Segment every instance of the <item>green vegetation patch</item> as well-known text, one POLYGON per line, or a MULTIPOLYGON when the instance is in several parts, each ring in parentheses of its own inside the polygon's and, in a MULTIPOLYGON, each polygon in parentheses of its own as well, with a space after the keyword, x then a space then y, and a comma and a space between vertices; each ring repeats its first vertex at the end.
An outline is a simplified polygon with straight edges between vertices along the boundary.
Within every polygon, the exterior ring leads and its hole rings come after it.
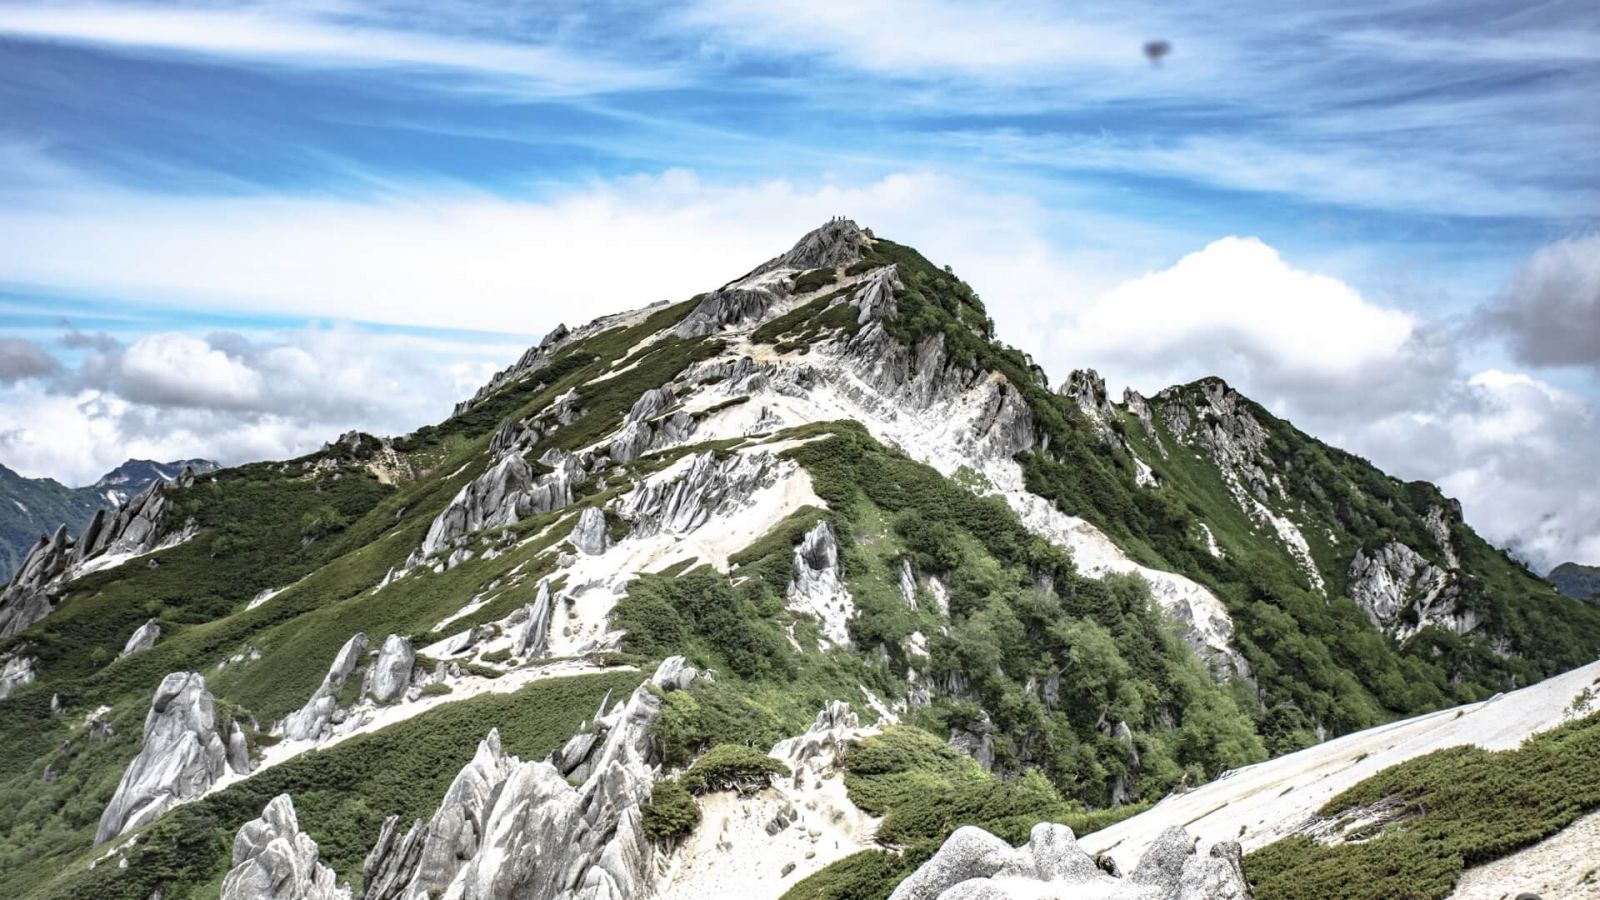
POLYGON ((680 778, 682 787, 691 793, 697 794, 726 790, 737 790, 743 794, 767 788, 775 776, 790 774, 789 767, 758 749, 740 744, 718 744, 702 755, 680 778))
POLYGON ((653 786, 650 801, 641 807, 642 826, 648 835, 658 841, 671 843, 691 834, 700 821, 701 813, 697 802, 691 794, 677 779, 657 780, 653 786))

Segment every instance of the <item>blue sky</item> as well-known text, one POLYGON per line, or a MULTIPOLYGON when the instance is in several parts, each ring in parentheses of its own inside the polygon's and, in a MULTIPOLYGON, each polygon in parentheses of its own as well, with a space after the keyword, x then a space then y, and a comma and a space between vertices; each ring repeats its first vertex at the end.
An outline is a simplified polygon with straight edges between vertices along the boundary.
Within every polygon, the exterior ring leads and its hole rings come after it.
POLYGON ((1296 4, 817 2, 443 4, 334 2, 114 4, 0 2, 0 363, 0 461, 29 474, 87 481, 127 455, 217 456, 229 461, 299 452, 353 425, 397 433, 431 420, 550 325, 703 290, 773 254, 828 215, 847 214, 954 267, 983 293, 1004 333, 1058 377, 1084 364, 1145 390, 1218 372, 1301 424, 1406 476, 1438 479, 1486 516, 1512 520, 1496 536, 1538 558, 1600 552, 1600 498, 1554 489, 1587 471, 1599 383, 1600 301, 1600 240, 1600 9, 1593 2, 1296 4), (1504 486, 1532 443, 1547 449, 1537 471, 1504 486), (1174 48, 1158 67, 1140 51, 1153 38, 1174 48), (1419 454, 1444 439, 1460 452, 1419 454))

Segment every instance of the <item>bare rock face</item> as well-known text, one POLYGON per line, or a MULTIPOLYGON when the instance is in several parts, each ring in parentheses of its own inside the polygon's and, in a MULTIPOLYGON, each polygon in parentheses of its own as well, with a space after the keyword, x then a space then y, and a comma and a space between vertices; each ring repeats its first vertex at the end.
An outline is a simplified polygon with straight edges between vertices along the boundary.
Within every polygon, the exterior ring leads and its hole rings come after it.
POLYGON ((0 654, 0 701, 6 698, 18 688, 35 681, 36 675, 34 668, 35 660, 30 657, 11 652, 0 654))
POLYGON ((853 598, 842 581, 836 540, 831 528, 825 520, 810 529, 795 550, 794 575, 787 589, 788 608, 815 616, 819 621, 823 634, 830 642, 847 647, 850 642, 847 623, 854 613, 853 598))
POLYGON ((514 649, 514 655, 526 659, 538 659, 548 654, 551 623, 554 609, 548 581, 540 581, 535 601, 527 607, 527 617, 514 649))
POLYGON ((469 399, 456 404, 453 415, 459 415, 475 406, 480 402, 506 385, 527 377, 548 366, 553 355, 572 340, 572 332, 563 324, 559 324, 544 336, 539 345, 528 349, 516 363, 498 373, 469 399))
POLYGON ((1393 636, 1406 638, 1429 625, 1437 625, 1462 635, 1472 632, 1482 622, 1477 614, 1459 606, 1459 591, 1452 576, 1402 542, 1390 541, 1370 553, 1359 549, 1350 564, 1347 594, 1365 609, 1375 625, 1393 636))
POLYGON ((1238 844, 1218 844, 1207 857, 1195 854, 1193 838, 1177 827, 1163 834, 1126 879, 1103 872, 1079 846, 1070 827, 1043 822, 1032 829, 1029 842, 1017 848, 973 825, 957 829, 934 856, 897 887, 890 900, 963 900, 1084 896, 1114 900, 1247 900, 1252 894, 1240 868, 1238 844))
POLYGON ((573 466, 561 465, 555 471, 535 478, 531 466, 518 454, 512 453, 505 456, 476 479, 464 486, 432 523, 415 561, 455 545, 458 539, 473 532, 514 524, 527 516, 562 508, 572 503, 571 485, 574 479, 573 466))
POLYGON ((52 536, 43 536, 32 547, 0 599, 0 637, 10 636, 24 630, 50 613, 56 598, 58 582, 67 572, 74 558, 74 542, 62 525, 52 536))
POLYGON ((368 669, 364 680, 363 693, 379 704, 387 704, 401 698, 409 687, 415 663, 415 654, 409 639, 401 635, 392 634, 385 639, 376 659, 368 669))
POLYGON ((320 862, 317 844, 299 828, 296 814, 289 794, 280 794, 269 803, 260 817, 242 826, 233 843, 232 868, 225 877, 220 894, 221 900, 350 900, 350 889, 336 885, 336 876, 332 869, 320 862))
POLYGON ((675 327, 675 333, 679 338, 690 339, 710 335, 727 328, 764 318, 781 297, 775 289, 764 286, 722 288, 707 294, 697 307, 675 327))
POLYGON ((283 721, 282 735, 289 740, 319 740, 328 734, 338 707, 338 694, 358 667, 368 647, 368 637, 363 633, 356 633, 342 646, 320 686, 302 708, 291 714, 283 721))
POLYGON ((631 522, 630 536, 647 537, 660 533, 683 534, 699 528, 715 515, 733 510, 745 502, 754 492, 775 482, 779 466, 777 460, 766 451, 733 454, 720 460, 713 451, 697 455, 685 466, 676 466, 644 482, 630 494, 620 513, 631 522))
POLYGON ((758 273, 780 268, 806 270, 847 266, 859 261, 871 248, 870 234, 852 220, 840 217, 832 219, 822 226, 806 234, 788 251, 757 269, 758 273))
POLYGON ((1115 418, 1115 410, 1109 400, 1104 380, 1094 369, 1080 369, 1070 372, 1067 379, 1058 390, 1059 394, 1073 401, 1096 428, 1104 439, 1114 442, 1118 439, 1108 424, 1115 418))
POLYGON ((159 686, 146 719, 142 749, 128 767, 100 822, 95 841, 97 845, 157 818, 175 804, 199 796, 224 774, 228 765, 228 751, 215 725, 213 700, 201 675, 182 672, 168 675, 159 686))
POLYGON ((681 443, 690 438, 698 426, 694 416, 681 409, 667 414, 677 402, 676 394, 669 385, 646 391, 632 407, 622 426, 613 437, 605 453, 613 462, 625 464, 650 451, 681 443))
POLYGON ((607 522, 604 513, 597 507, 589 506, 582 509, 569 539, 579 552, 589 555, 599 555, 605 553, 611 543, 607 528, 607 522))
POLYGON ((139 627, 130 637, 117 657, 120 659, 150 649, 160 637, 161 630, 158 619, 152 618, 139 627))
POLYGON ((872 321, 893 318, 899 313, 894 293, 904 287, 898 278, 896 266, 891 265, 871 271, 850 301, 859 309, 858 324, 864 325, 872 321))
MULTIPOLYGON (((400 837, 397 820, 387 821, 365 866, 369 887, 365 900, 566 900, 626 900, 645 896, 655 873, 654 849, 643 830, 639 806, 648 800, 655 771, 649 760, 648 730, 659 713, 661 699, 650 685, 643 685, 607 717, 603 739, 590 741, 582 767, 565 773, 552 761, 524 762, 503 752, 496 732, 491 731, 472 760, 458 775, 429 823, 416 822, 400 837)), ((663 663, 650 682, 661 690, 673 690, 694 676, 679 657, 663 663)))

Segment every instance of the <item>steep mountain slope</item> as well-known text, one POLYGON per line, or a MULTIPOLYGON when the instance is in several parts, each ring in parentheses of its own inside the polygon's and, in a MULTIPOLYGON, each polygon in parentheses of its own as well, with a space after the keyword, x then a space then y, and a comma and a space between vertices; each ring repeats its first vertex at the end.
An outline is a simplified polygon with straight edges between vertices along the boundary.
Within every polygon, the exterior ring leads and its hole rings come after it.
POLYGON ((1579 599, 1593 599, 1600 595, 1600 567, 1583 565, 1569 562, 1557 566, 1547 575, 1546 580, 1562 594, 1579 599))
POLYGON ((216 470, 217 464, 203 460, 187 460, 169 463, 160 463, 148 460, 128 460, 89 486, 71 489, 49 478, 29 479, 0 464, 0 579, 8 580, 41 534, 49 534, 65 523, 72 530, 80 529, 89 522, 96 510, 114 508, 158 480, 171 482, 187 467, 201 473, 216 470))
MULTIPOLYGON (((961 825, 980 825, 1012 845, 1010 875, 1082 868, 1077 845, 1045 820, 1088 832, 1226 770, 1360 728, 1494 694, 1592 660, 1600 649, 1600 609, 1562 597, 1480 540, 1433 487, 1401 484, 1303 434, 1213 380, 1111 405, 1093 373, 1074 373, 1058 392, 1026 355, 1000 344, 972 289, 911 250, 837 219, 739 279, 690 299, 556 329, 441 423, 393 440, 354 433, 303 459, 246 466, 150 488, 74 537, 61 531, 35 549, 0 602, 0 875, 22 897, 259 897, 261 883, 292 883, 291 897, 336 897, 344 880, 368 898, 689 896, 730 890, 772 897, 801 883, 887 892, 961 825)), ((1191 857, 1174 834, 1150 863, 1183 896, 1239 883, 1236 856, 1191 857)))

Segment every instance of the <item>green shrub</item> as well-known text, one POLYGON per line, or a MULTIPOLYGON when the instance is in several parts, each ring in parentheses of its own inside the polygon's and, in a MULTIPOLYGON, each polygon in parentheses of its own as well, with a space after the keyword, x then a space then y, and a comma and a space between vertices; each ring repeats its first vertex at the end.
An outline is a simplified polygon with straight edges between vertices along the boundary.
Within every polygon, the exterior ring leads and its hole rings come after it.
POLYGON ((793 284, 793 292, 797 294, 810 293, 832 284, 837 280, 837 272, 831 268, 820 268, 803 273, 796 277, 793 284))
POLYGON ((448 695, 452 693, 452 689, 446 684, 442 682, 434 682, 424 686, 420 691, 420 696, 428 697, 448 695))
POLYGON ((1361 841, 1327 845, 1305 837, 1287 838, 1249 854, 1244 863, 1259 900, 1378 900, 1391 897, 1444 898, 1451 894, 1463 869, 1498 859, 1548 837, 1595 809, 1600 809, 1600 713, 1528 739, 1520 748, 1497 752, 1466 746, 1437 751, 1388 768, 1334 797, 1318 811, 1323 817, 1356 823, 1362 810, 1385 809, 1383 821, 1354 828, 1347 836, 1361 841))
POLYGON ((702 817, 698 804, 688 790, 676 780, 659 780, 654 783, 650 801, 641 807, 642 822, 645 832, 656 840, 670 843, 691 834, 702 817))
POLYGON ((797 883, 782 895, 781 900, 883 900, 913 871, 913 867, 902 855, 876 850, 866 850, 841 859, 797 883))
POLYGON ((690 792, 697 794, 726 790, 737 790, 743 794, 769 787, 774 776, 790 774, 789 768, 781 762, 752 747, 734 744, 721 744, 712 748, 696 761, 681 778, 682 785, 690 792))

